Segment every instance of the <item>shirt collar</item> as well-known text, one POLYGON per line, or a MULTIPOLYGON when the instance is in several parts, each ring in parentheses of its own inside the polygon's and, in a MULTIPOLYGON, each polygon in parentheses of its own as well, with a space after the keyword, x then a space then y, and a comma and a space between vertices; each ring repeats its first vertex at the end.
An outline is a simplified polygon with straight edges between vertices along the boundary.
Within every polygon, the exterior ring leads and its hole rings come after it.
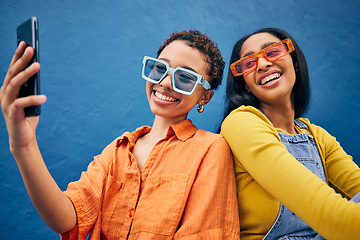
MULTIPOLYGON (((185 141, 193 136, 196 132, 198 130, 196 126, 188 119, 184 120, 170 126, 167 132, 166 136, 167 138, 171 136, 176 135, 177 138, 182 141, 185 141)), ((128 140, 133 143, 135 144, 136 140, 140 137, 150 132, 151 128, 151 127, 147 126, 143 126, 138 128, 133 132, 126 132, 121 136, 117 139, 117 144, 115 145, 119 146, 124 139, 128 140)))
POLYGON ((197 128, 189 119, 186 119, 182 121, 170 126, 168 130, 167 135, 168 136, 176 135, 177 138, 182 141, 185 141, 190 138, 195 134, 198 129, 197 128))

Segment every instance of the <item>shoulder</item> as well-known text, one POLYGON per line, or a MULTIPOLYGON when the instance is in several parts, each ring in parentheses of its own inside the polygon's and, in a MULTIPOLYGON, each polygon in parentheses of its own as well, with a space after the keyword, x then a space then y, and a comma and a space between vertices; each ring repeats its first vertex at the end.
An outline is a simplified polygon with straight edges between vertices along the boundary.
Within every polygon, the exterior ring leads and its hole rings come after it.
POLYGON ((221 134, 229 135, 241 133, 241 135, 246 135, 251 134, 255 131, 261 130, 262 131, 266 130, 267 131, 276 132, 276 130, 272 124, 263 113, 259 110, 253 107, 249 106, 240 106, 240 107, 232 111, 225 119, 222 124, 221 129, 221 134))
POLYGON ((310 122, 309 119, 303 118, 299 118, 299 120, 306 124, 308 126, 308 130, 310 133, 314 138, 318 146, 320 151, 323 152, 323 151, 327 153, 333 152, 338 149, 342 149, 339 142, 338 142, 336 138, 329 133, 323 128, 317 125, 310 122))
POLYGON ((220 169, 227 168, 231 166, 233 160, 231 151, 229 145, 225 139, 222 135, 199 129, 193 137, 193 141, 191 143, 192 146, 196 146, 195 150, 193 154, 193 158, 196 159, 198 155, 201 160, 201 165, 206 165, 211 168, 211 166, 215 166, 220 169))
POLYGON ((138 137, 150 131, 151 128, 148 126, 144 126, 137 128, 135 131, 131 132, 125 132, 120 136, 116 138, 111 142, 102 150, 101 155, 102 156, 113 156, 117 148, 122 144, 126 144, 126 146, 129 142, 133 142, 135 143, 138 137))
POLYGON ((311 123, 309 119, 307 118, 299 118, 298 120, 302 121, 301 122, 305 123, 308 128, 309 132, 316 138, 322 140, 328 140, 333 138, 325 129, 315 124, 311 123))
POLYGON ((197 154, 202 154, 205 156, 212 156, 213 160, 220 158, 227 158, 224 156, 231 156, 231 152, 228 144, 224 137, 220 134, 215 133, 201 129, 198 129, 191 139, 191 142, 188 142, 187 145, 190 144, 190 146, 197 146, 194 148, 197 154))
POLYGON ((234 154, 244 154, 244 152, 249 152, 250 149, 254 150, 276 145, 276 144, 281 143, 280 137, 278 132, 271 122, 267 118, 263 113, 254 107, 243 106, 236 109, 232 112, 229 115, 224 121, 221 127, 221 133, 225 138, 231 149, 234 154))
POLYGON ((342 148, 336 138, 329 133, 328 132, 328 131, 321 127, 317 125, 310 122, 309 119, 305 118, 299 118, 299 120, 306 124, 310 133, 314 138, 319 148, 319 151, 324 153, 327 154, 333 153, 338 150, 341 149, 342 151, 342 148))
POLYGON ((226 141, 222 135, 201 129, 199 129, 194 135, 192 138, 192 141, 195 141, 204 146, 205 145, 209 146, 216 145, 222 145, 226 144, 227 145, 226 141))
POLYGON ((233 124, 235 123, 243 125, 246 124, 250 124, 254 122, 259 123, 264 123, 272 125, 271 123, 261 111, 251 106, 241 106, 231 112, 225 119, 223 123, 223 125, 229 124, 233 124))

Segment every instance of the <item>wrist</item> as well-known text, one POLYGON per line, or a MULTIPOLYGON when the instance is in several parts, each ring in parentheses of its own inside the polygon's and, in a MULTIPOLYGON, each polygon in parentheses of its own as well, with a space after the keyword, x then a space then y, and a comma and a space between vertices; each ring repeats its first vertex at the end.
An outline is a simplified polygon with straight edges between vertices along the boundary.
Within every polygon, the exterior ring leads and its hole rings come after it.
POLYGON ((32 154, 37 152, 38 150, 38 145, 36 139, 34 138, 33 140, 29 142, 30 143, 24 146, 20 146, 16 144, 12 144, 10 140, 9 147, 10 145, 10 151, 14 157, 16 159, 26 157, 30 157, 32 154))

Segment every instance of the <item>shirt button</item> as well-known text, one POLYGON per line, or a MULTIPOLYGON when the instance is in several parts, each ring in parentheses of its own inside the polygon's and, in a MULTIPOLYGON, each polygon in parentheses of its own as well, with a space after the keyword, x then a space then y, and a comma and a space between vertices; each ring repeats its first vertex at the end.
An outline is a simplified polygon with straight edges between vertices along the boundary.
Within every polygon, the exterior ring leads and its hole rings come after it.
POLYGON ((129 215, 128 213, 130 219, 131 217, 132 219, 133 214, 132 211, 129 211, 129 215))

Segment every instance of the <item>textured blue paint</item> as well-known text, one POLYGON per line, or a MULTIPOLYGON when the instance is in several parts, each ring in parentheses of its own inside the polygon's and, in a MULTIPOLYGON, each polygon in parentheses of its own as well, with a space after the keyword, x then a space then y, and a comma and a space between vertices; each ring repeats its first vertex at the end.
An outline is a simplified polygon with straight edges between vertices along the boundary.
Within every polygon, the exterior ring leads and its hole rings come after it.
MULTIPOLYGON (((312 101, 307 116, 315 123, 325 128, 341 142, 344 149, 360 164, 359 139, 355 134, 360 134, 360 103, 358 99, 360 88, 359 74, 360 2, 356 0, 325 0, 313 1, 281 0, 273 1, 213 0, 155 1, 134 0, 102 1, 98 0, 56 1, 2 0, 0 11, 0 78, 4 78, 9 63, 16 46, 16 26, 32 15, 39 17, 40 31, 41 89, 49 100, 43 107, 37 134, 42 153, 48 167, 61 189, 65 189, 70 181, 77 180, 94 155, 99 154, 106 145, 126 130, 131 131, 144 124, 151 125, 153 117, 145 96, 145 81, 140 77, 141 60, 144 55, 155 56, 158 47, 171 31, 195 28, 205 32, 218 43, 227 62, 234 42, 242 36, 260 28, 271 26, 283 28, 292 34, 302 48, 309 63, 312 91, 312 101)), ((6 126, 1 116, 0 126, 0 239, 58 239, 57 235, 48 229, 36 212, 28 197, 16 165, 8 149, 6 126)), ((220 118, 223 102, 225 84, 223 84, 200 116, 194 109, 189 115, 199 127, 214 131, 220 118)))

